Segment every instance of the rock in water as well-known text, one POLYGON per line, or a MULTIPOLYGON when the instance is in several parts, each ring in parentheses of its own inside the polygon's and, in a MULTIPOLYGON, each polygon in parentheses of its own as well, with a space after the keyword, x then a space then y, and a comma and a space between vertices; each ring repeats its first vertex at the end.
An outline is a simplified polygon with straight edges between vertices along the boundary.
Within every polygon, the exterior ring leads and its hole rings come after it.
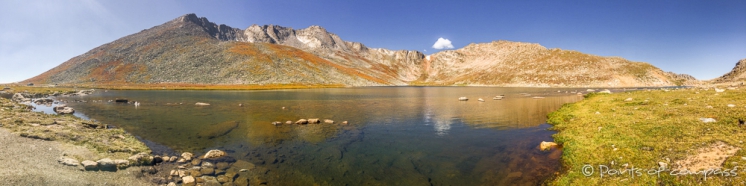
POLYGON ((189 161, 191 161, 194 156, 195 155, 189 152, 185 152, 181 154, 181 156, 184 160, 189 161))
POLYGON ((191 184, 195 183, 195 181, 194 177, 190 176, 186 176, 182 178, 182 180, 184 184, 184 185, 191 184))
POLYGON ((218 158, 226 155, 226 153, 225 152, 220 150, 215 149, 207 152, 203 157, 203 159, 218 158))
POLYGON ((333 124, 334 122, 334 121, 329 119, 325 119, 324 122, 325 123, 329 124, 333 124))
POLYGON ((308 120, 305 119, 301 119, 297 121, 296 120, 295 124, 308 124, 308 120))
POLYGON ((222 136, 227 134, 237 127, 239 123, 239 121, 227 121, 225 122, 219 123, 207 128, 207 129, 201 131, 196 135, 200 138, 207 137, 205 138, 211 139, 222 136))
POLYGON ((542 141, 540 145, 540 149, 543 151, 544 150, 548 150, 552 148, 553 147, 559 146, 558 145, 558 144, 554 142, 550 142, 542 141))
POLYGON ((317 118, 311 118, 313 119, 308 119, 308 123, 312 124, 316 124, 320 123, 320 120, 317 118))
POLYGON ((199 106, 208 106, 211 104, 208 103, 198 102, 194 105, 199 106))

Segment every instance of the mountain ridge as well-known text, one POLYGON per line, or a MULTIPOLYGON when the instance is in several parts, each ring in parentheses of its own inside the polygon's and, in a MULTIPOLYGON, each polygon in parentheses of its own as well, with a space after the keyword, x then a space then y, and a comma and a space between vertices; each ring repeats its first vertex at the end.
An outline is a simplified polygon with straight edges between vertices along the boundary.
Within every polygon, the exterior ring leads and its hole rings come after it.
POLYGON ((665 72, 647 63, 633 62, 617 57, 604 57, 558 49, 548 49, 538 44, 504 41, 468 45, 460 49, 442 51, 426 56, 418 51, 369 48, 362 43, 343 40, 338 36, 317 25, 302 29, 295 29, 274 25, 254 25, 241 29, 211 22, 205 17, 198 17, 194 14, 186 14, 160 25, 132 34, 95 48, 81 55, 75 57, 48 71, 22 82, 57 84, 150 84, 169 83, 202 84, 301 84, 359 86, 446 85, 538 86, 581 87, 591 86, 610 87, 659 86, 681 85, 697 81, 691 76, 665 72))

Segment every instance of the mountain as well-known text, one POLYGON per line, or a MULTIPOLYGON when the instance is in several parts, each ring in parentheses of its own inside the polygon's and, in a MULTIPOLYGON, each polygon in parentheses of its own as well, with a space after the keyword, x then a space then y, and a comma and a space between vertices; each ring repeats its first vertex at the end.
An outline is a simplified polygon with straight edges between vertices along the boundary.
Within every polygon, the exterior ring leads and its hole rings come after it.
POLYGON ((742 81, 746 80, 746 59, 740 59, 736 64, 734 68, 729 72, 720 77, 710 80, 710 82, 715 83, 734 83, 738 82, 739 83, 742 81))
POLYGON ((695 81, 691 76, 665 72, 647 63, 633 62, 617 57, 603 57, 557 49, 548 49, 538 44, 503 41, 469 45, 461 49, 442 51, 428 56, 416 51, 369 48, 361 43, 347 41, 319 26, 297 29, 273 25, 253 25, 243 30, 213 23, 194 14, 188 14, 165 23, 122 38, 95 48, 84 54, 73 58, 50 70, 22 82, 42 84, 141 85, 164 83, 233 85, 238 84, 291 84, 369 86, 396 85, 464 85, 610 87, 630 86, 669 86, 695 81))

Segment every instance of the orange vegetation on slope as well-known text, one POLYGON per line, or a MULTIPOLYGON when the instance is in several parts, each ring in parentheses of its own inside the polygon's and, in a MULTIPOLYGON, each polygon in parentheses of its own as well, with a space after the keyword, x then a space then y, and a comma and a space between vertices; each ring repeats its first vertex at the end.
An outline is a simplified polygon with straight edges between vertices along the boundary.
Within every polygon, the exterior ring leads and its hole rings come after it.
POLYGON ((337 64, 307 52, 292 47, 274 44, 264 43, 260 44, 268 49, 272 52, 268 54, 258 49, 253 43, 234 42, 228 51, 237 54, 255 57, 256 60, 263 62, 271 61, 270 55, 274 58, 299 58, 305 61, 307 61, 315 65, 321 65, 330 66, 344 73, 382 84, 389 84, 386 80, 380 79, 360 72, 360 71, 337 64))

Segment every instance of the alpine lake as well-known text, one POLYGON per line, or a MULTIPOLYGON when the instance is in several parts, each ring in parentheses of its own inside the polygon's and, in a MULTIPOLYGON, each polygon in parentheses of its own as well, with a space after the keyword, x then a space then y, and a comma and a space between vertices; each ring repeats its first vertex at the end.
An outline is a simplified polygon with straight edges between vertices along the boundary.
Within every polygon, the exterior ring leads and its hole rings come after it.
POLYGON ((251 163, 266 170, 264 177, 269 185, 540 185, 560 171, 561 148, 542 152, 538 147, 541 141, 553 141, 546 119, 547 114, 560 108, 564 104, 578 101, 584 98, 575 93, 586 89, 549 88, 457 87, 365 87, 355 88, 243 91, 130 90, 97 90, 88 96, 58 97, 57 99, 76 109, 76 116, 94 120, 121 128, 138 137, 152 148, 155 154, 177 155, 183 152, 203 153, 212 149, 224 150, 233 158, 251 163), (284 123, 319 117, 322 123, 301 125, 284 123), (126 99, 139 104, 109 102, 117 99, 126 99), (209 106, 196 106, 196 102, 209 103, 209 106), (493 100, 496 95, 504 95, 503 100, 493 100), (459 101, 458 97, 468 97, 469 101, 459 101), (324 123, 325 118, 335 123, 324 123), (282 124, 273 125, 276 120, 282 124))

